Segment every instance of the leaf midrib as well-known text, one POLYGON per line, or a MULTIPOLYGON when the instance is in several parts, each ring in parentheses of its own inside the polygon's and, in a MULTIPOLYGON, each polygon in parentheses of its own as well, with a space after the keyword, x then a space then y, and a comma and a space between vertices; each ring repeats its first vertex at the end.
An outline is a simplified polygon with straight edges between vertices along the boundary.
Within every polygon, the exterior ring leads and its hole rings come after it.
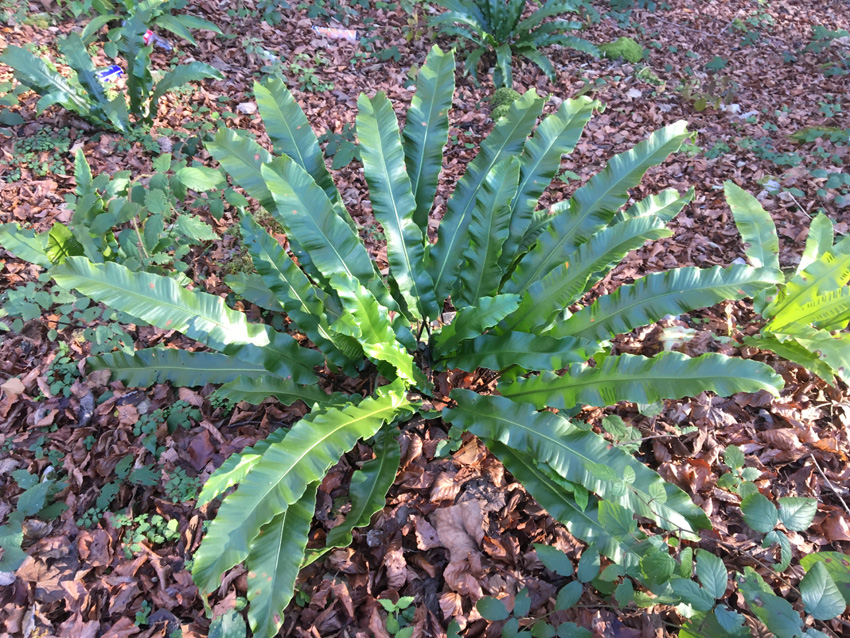
MULTIPOLYGON (((603 328, 605 322, 618 315, 625 314, 635 307, 645 305, 667 296, 676 296, 685 293, 698 292, 723 287, 733 287, 756 283, 751 278, 745 281, 725 284, 705 284, 685 289, 671 290, 669 289, 643 298, 623 306, 614 306, 612 301, 612 307, 601 315, 592 315, 588 310, 587 315, 591 316, 594 323, 591 325, 587 325, 577 332, 568 332, 563 336, 573 336, 586 338, 596 337, 595 329, 603 328), (594 333, 590 337, 585 336, 582 334, 589 331, 594 333)), ((674 269, 663 272, 664 276, 656 279, 663 280, 663 284, 669 283, 667 279, 672 278, 671 273, 682 272, 674 269)), ((636 284, 616 289, 630 288, 636 295, 642 291, 637 291, 636 284)), ((644 281, 653 274, 649 274, 641 280, 644 281)), ((699 269, 699 272, 706 272, 706 269, 699 269)), ((578 317, 580 313, 576 313, 573 317, 578 317)), ((590 323, 584 320, 585 325, 590 323)), ((565 325, 566 330, 569 325, 565 325)), ((620 298, 624 297, 621 293, 620 298)))
MULTIPOLYGON (((661 154, 671 140, 669 140, 652 154, 643 158, 644 162, 636 161, 633 168, 627 173, 618 179, 612 181, 601 196, 596 197, 590 206, 586 207, 584 214, 577 218, 573 218, 573 224, 571 229, 552 245, 548 255, 541 262, 534 271, 533 275, 529 277, 518 292, 524 292, 531 285, 536 282, 541 272, 553 259, 553 255, 569 240, 573 239, 581 223, 593 214, 602 209, 600 203, 607 198, 616 186, 627 180, 637 170, 642 166, 647 165, 647 169, 658 164, 655 160, 656 155, 661 154)), ((582 190, 592 185, 595 175, 588 184, 578 190, 568 202, 568 206, 559 214, 566 215, 573 209, 571 205, 573 201, 580 205, 577 197, 582 190)), ((623 156, 618 154, 609 162, 605 169, 609 169, 616 159, 623 156)), ((544 252, 543 242, 537 244, 540 248, 539 252, 544 252)), ((637 155, 632 148, 625 153, 637 155)), ((662 162, 670 153, 663 153, 662 162)), ((605 171, 596 175, 603 176, 605 171)))

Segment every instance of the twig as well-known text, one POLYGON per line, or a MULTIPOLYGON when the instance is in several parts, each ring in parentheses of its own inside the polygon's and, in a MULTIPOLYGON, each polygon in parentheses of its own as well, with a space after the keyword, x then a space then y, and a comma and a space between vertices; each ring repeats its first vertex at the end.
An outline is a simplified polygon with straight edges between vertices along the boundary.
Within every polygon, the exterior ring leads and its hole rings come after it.
POLYGON ((142 251, 147 259, 151 258, 145 247, 144 242, 140 233, 135 217, 134 216, 131 220, 134 229, 137 235, 139 242, 139 246, 142 251))
POLYGON ((815 466, 823 478, 827 485, 835 494, 841 502, 844 507, 845 511, 850 515, 850 509, 847 504, 842 497, 835 485, 828 479, 823 471, 819 465, 812 452, 810 456, 815 466))

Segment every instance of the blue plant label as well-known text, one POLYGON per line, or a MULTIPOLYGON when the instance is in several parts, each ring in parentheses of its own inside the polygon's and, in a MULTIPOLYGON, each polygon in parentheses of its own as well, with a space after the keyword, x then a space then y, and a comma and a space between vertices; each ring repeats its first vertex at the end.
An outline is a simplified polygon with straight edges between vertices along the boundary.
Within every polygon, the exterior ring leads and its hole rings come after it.
POLYGON ((101 71, 97 72, 97 77, 102 81, 106 82, 115 80, 123 75, 123 71, 120 66, 116 65, 112 65, 107 68, 101 71))

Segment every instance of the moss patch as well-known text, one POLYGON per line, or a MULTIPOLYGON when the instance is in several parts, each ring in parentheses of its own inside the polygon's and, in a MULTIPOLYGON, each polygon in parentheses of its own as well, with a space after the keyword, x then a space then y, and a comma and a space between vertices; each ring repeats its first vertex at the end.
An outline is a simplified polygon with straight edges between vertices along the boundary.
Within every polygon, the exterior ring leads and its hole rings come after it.
POLYGON ((603 56, 610 59, 623 59, 631 63, 636 63, 642 60, 644 56, 644 48, 632 38, 622 37, 613 42, 601 45, 599 48, 603 56))
POLYGON ((508 112, 512 103, 521 97, 520 93, 510 88, 498 88, 495 92, 490 101, 492 107, 491 116, 492 120, 497 120, 505 116, 508 112))

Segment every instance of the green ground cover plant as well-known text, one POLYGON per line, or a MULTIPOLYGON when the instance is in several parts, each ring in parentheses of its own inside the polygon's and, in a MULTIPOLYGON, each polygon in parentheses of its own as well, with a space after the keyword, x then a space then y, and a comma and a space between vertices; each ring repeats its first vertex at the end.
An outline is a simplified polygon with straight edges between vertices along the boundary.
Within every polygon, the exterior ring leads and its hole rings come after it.
POLYGON ((222 79, 221 72, 200 61, 178 66, 167 72, 155 84, 150 65, 152 46, 144 44, 143 38, 151 15, 150 11, 138 10, 124 24, 110 33, 126 74, 127 94, 119 93, 111 97, 98 78, 94 61, 85 48, 105 22, 94 19, 81 34, 73 33, 59 41, 59 49, 76 76, 68 79, 49 65, 45 61, 23 48, 11 45, 0 56, 0 61, 14 69, 15 79, 42 96, 36 108, 40 112, 57 103, 99 127, 129 133, 135 124, 151 124, 156 114, 158 102, 163 95, 188 83, 208 78, 222 79))
POLYGON ((779 241, 774 223, 757 199, 732 183, 726 182, 726 195, 741 234, 748 245, 747 256, 751 265, 772 270, 779 278, 777 284, 759 293, 755 299, 755 309, 767 321, 760 334, 745 338, 744 343, 773 352, 810 370, 828 383, 834 384, 837 379, 850 384, 850 333, 846 332, 850 317, 850 236, 835 242, 833 222, 821 212, 812 220, 801 260, 792 274, 786 278, 779 266, 779 241))
POLYGON ((555 44, 598 56, 600 51, 591 42, 566 33, 582 29, 582 22, 566 20, 557 17, 564 13, 576 13, 582 4, 571 0, 548 0, 527 17, 522 18, 527 5, 527 0, 439 0, 435 3, 448 10, 432 19, 431 24, 445 35, 454 36, 473 45, 471 51, 466 55, 464 64, 467 72, 477 79, 477 68, 483 56, 495 56, 494 82, 496 86, 512 88, 513 80, 512 68, 514 55, 524 57, 536 65, 553 80, 555 71, 551 61, 540 49, 555 44))
POLYGON ((50 271, 56 283, 160 328, 178 330, 212 352, 155 348, 94 358, 93 367, 112 369, 116 378, 136 387, 169 380, 174 385, 222 384, 217 393, 228 400, 258 403, 271 395, 286 404, 302 399, 313 407, 304 419, 228 459, 204 486, 198 504, 225 497, 193 562, 193 576, 203 592, 215 590, 223 573, 244 560, 249 570, 249 622, 255 636, 276 634, 300 567, 351 541, 351 529, 364 526, 381 507, 399 466, 398 425, 418 413, 477 435, 555 518, 618 565, 618 578, 629 577, 656 596, 675 596, 669 580, 645 573, 640 556, 670 553, 661 537, 638 530, 635 514, 682 538, 692 538, 710 522, 685 494, 632 457, 567 417, 581 405, 605 406, 623 400, 645 403, 712 390, 721 394, 764 389, 775 393, 782 381, 766 364, 709 353, 693 359, 673 351, 650 358, 612 353, 608 340, 671 313, 756 294, 776 280, 770 270, 741 266, 677 269, 647 276, 575 312, 566 310, 631 250, 670 232, 664 226, 693 196, 670 189, 622 209, 645 171, 663 160, 691 136, 683 123, 672 124, 609 162, 608 167, 550 213, 535 212, 537 201, 599 103, 585 97, 567 101, 537 125, 544 101, 531 89, 515 102, 486 139, 454 191, 433 246, 423 236, 441 168, 454 83, 454 56, 433 48, 420 74, 403 132, 385 95, 360 96, 357 133, 374 213, 386 233, 390 273, 381 278, 359 238, 324 163, 318 139, 282 80, 254 85, 257 102, 279 156, 273 156, 244 133, 223 128, 206 147, 232 178, 285 228, 295 261, 247 212, 241 216, 241 231, 257 272, 234 281, 234 290, 248 301, 292 319, 291 329, 308 337, 318 351, 270 325, 254 323, 213 296, 184 287, 175 276, 134 271, 117 262, 68 255, 50 271), (350 490, 352 510, 320 548, 305 548, 319 480, 359 438, 372 442, 376 457, 355 473, 350 490), (428 412, 435 375, 457 368, 498 384, 499 396, 474 392, 475 383, 452 390, 448 410, 428 412), (327 394, 316 385, 318 366, 327 366, 325 375, 370 375, 375 389, 369 396, 327 394), (456 314, 443 313, 448 298, 456 314))

